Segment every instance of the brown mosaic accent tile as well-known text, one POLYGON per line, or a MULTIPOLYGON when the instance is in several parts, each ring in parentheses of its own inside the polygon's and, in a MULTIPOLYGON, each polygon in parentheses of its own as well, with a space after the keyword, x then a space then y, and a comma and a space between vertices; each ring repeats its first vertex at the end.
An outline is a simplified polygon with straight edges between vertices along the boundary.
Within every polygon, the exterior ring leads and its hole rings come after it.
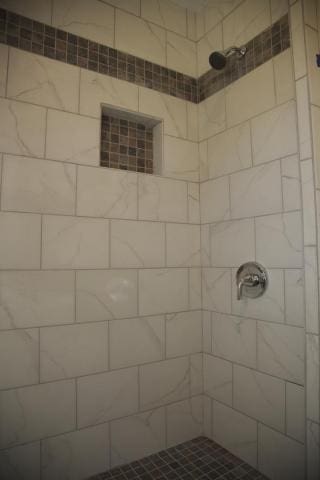
POLYGON ((115 468, 107 472, 100 474, 91 478, 91 480, 169 480, 203 480, 207 479, 232 480, 267 480, 266 477, 216 443, 204 437, 198 437, 198 438, 171 448, 121 467, 115 468))
POLYGON ((101 138, 100 161, 100 166, 153 174, 153 130, 140 123, 117 118, 107 115, 102 115, 101 120, 101 138))
POLYGON ((21 49, 117 78, 189 101, 198 103, 235 81, 291 46, 288 15, 286 15, 266 30, 247 43, 247 53, 244 59, 229 58, 226 68, 220 72, 212 69, 197 79, 126 53, 52 27, 0 8, 0 42, 21 49))

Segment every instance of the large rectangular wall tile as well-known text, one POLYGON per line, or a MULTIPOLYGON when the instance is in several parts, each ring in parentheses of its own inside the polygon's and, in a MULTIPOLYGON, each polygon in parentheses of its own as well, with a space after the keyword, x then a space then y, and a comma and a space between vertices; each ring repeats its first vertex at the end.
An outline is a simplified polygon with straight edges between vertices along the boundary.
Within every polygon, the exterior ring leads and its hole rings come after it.
POLYGON ((168 269, 145 269, 139 271, 139 313, 142 315, 148 315, 173 312, 184 311, 188 310, 188 273, 187 269, 170 268, 168 269))
MULTIPOLYGON (((276 92, 277 105, 283 103, 294 98, 295 96, 294 74, 293 71, 292 50, 289 48, 273 58, 276 92)), ((275 6, 281 3, 287 6, 287 0, 271 0, 275 6)))
POLYGON ((257 466, 257 422, 246 416, 224 405, 214 401, 213 404, 213 439, 219 444, 244 461, 255 467, 257 466))
POLYGON ((204 357, 203 371, 204 385, 204 393, 214 399, 231 406, 232 404, 232 393, 233 389, 232 382, 232 363, 214 356, 205 354, 204 357))
POLYGON ((38 213, 69 214, 73 214, 75 210, 76 172, 76 167, 73 165, 22 157, 17 157, 5 155, 3 163, 2 192, 1 205, 3 210, 24 211, 38 213))
POLYGON ((298 385, 291 383, 286 383, 286 433, 291 437, 303 443, 305 442, 305 421, 306 423, 305 414, 305 389, 298 385))
POLYGON ((50 383, 1 392, 0 412, 2 419, 0 429, 0 442, 1 448, 17 445, 65 432, 75 428, 75 387, 74 380, 68 380, 59 382, 50 383))
POLYGON ((108 327, 107 322, 98 322, 100 323, 81 324, 66 326, 59 326, 40 329, 40 378, 41 382, 49 381, 94 373, 108 369, 108 327))
POLYGON ((20 330, 0 332, 0 388, 5 389, 23 386, 25 385, 38 383, 39 379, 39 334, 38 329, 32 329, 24 330, 20 330))
POLYGON ((193 223, 198 224, 200 223, 200 188, 199 183, 190 183, 192 182, 188 183, 188 219, 189 223, 193 223))
POLYGON ((131 317, 137 316, 138 311, 137 298, 137 272, 133 270, 107 270, 103 271, 79 271, 76 275, 76 300, 77 322, 102 321, 112 319, 131 317))
POLYGON ((77 380, 77 412, 78 426, 81 427, 97 424, 136 413, 138 409, 138 368, 134 367, 129 369, 123 369, 115 371, 82 377, 77 380))
POLYGON ((224 91, 220 91, 209 97, 203 101, 199 105, 199 126, 198 124, 199 132, 199 140, 201 141, 210 137, 222 131, 226 128, 226 96, 224 91))
POLYGON ((74 319, 74 276, 73 272, 34 272, 0 272, 0 279, 1 300, 0 315, 0 329, 4 329, 34 327, 45 325, 50 325, 72 323, 74 319))
POLYGON ((293 53, 294 65, 295 79, 299 79, 307 73, 306 61, 305 46, 303 16, 302 1, 300 0, 291 6, 290 10, 291 14, 290 18, 291 22, 292 47, 293 53))
POLYGON ((208 160, 209 178, 212 178, 238 171, 251 166, 252 164, 250 126, 248 122, 227 130, 213 137, 208 140, 208 160))
POLYGON ((201 282, 202 284, 201 273, 201 268, 189 268, 189 309, 194 310, 201 309, 202 305, 202 287, 201 282))
POLYGON ((165 135, 164 138, 164 152, 162 170, 162 175, 170 177, 177 178, 184 180, 195 181, 195 182, 199 180, 198 143, 165 135))
POLYGON ((301 173, 302 194, 303 214, 303 221, 304 241, 304 245, 316 245, 317 240, 316 237, 316 223, 315 200, 315 185, 313 171, 313 161, 311 159, 303 161, 300 165, 301 173))
POLYGON ((311 480, 318 480, 320 473, 320 460, 319 456, 320 436, 320 425, 307 419, 307 463, 308 475, 311 480))
POLYGON ((306 339, 306 360, 307 364, 306 369, 307 369, 306 380, 306 399, 307 417, 313 421, 320 423, 320 413, 319 390, 320 367, 319 362, 319 336, 317 335, 307 334, 306 339))
POLYGON ((193 354, 189 356, 190 362, 190 396, 197 395, 203 395, 203 353, 197 353, 197 354, 193 354))
POLYGON ((47 121, 46 152, 46 158, 79 164, 99 166, 100 124, 98 119, 92 118, 54 110, 49 110, 47 121))
POLYGON ((165 266, 165 225, 161 223, 134 221, 115 220, 111 222, 111 266, 116 268, 145 267, 161 267, 165 266))
POLYGON ((140 396, 141 408, 146 409, 167 404, 187 398, 189 395, 189 389, 190 369, 188 356, 146 365, 140 367, 140 396))
POLYGON ((167 447, 171 447, 196 438, 202 435, 203 417, 203 406, 202 397, 198 396, 176 403, 170 405, 166 407, 167 419, 167 447))
POLYGON ((253 160, 254 164, 259 164, 297 153, 297 133, 296 110, 296 106, 294 101, 290 101, 259 116, 251 121, 252 129, 253 155, 253 160))
POLYGON ((110 169, 83 167, 78 167, 77 200, 77 215, 112 218, 137 219, 137 175, 133 173, 118 171, 110 169))
POLYGON ((298 130, 299 140, 300 158, 303 159, 310 158, 312 154, 312 145, 311 147, 312 140, 310 120, 309 101, 307 77, 303 77, 296 82, 297 109, 298 119, 298 130))
POLYGON ((168 221, 179 222, 187 222, 187 183, 182 181, 150 176, 151 175, 141 175, 139 178, 139 219, 142 220, 168 221))
POLYGON ((166 224, 166 244, 167 266, 200 266, 200 227, 196 225, 170 224, 166 224))
POLYGON ((217 267, 236 267, 255 258, 255 244, 254 223, 254 219, 246 219, 242 220, 237 220, 217 223, 210 226, 211 261, 211 265, 217 267))
POLYGON ((201 218, 201 223, 210 223, 229 219, 230 217, 229 185, 229 178, 226 176, 218 179, 208 181, 200 184, 200 196, 201 218))
POLYGON ((297 269, 289 269, 285 271, 285 292, 286 314, 286 323, 297 326, 303 327, 305 324, 305 311, 304 298, 305 292, 304 285, 303 270, 297 269))
POLYGON ((303 262, 301 220, 300 212, 294 212, 260 217, 256 219, 256 251, 257 261, 269 267, 279 267, 288 268, 293 267, 297 268, 301 267, 303 262))
POLYGON ((0 456, 0 474, 1 478, 5 478, 12 479, 16 478, 27 479, 40 480, 40 442, 35 442, 1 451, 0 456))
POLYGON ((231 273, 230 269, 222 268, 204 268, 202 271, 202 284, 203 306, 204 309, 225 313, 231 313, 231 273))
POLYGON ((45 132, 46 110, 38 106, 31 105, 2 98, 0 100, 0 120, 2 125, 0 135, 0 148, 1 152, 14 154, 43 157, 45 145, 45 132))
POLYGON ((111 452, 111 467, 113 467, 128 463, 147 456, 162 450, 166 448, 165 427, 165 408, 159 408, 152 411, 145 412, 137 415, 133 415, 125 418, 113 421, 110 424, 111 452))
POLYGON ((74 112, 78 111, 80 69, 72 65, 60 62, 30 53, 11 48, 9 58, 8 82, 7 87, 7 97, 35 104, 74 112))
POLYGON ((318 282, 317 247, 304 247, 304 263, 305 267, 304 271, 305 291, 305 298, 306 302, 305 309, 305 323, 306 331, 309 333, 319 334, 318 297, 318 282))
POLYGON ((7 45, 1 44, 0 47, 0 96, 5 97, 7 78, 8 56, 9 52, 9 48, 7 45))
POLYGON ((261 472, 270 478, 275 480, 280 479, 301 480, 304 476, 304 446, 301 444, 265 426, 260 424, 258 434, 258 456, 259 460, 258 467, 261 472))
POLYGON ((0 248, 0 268, 5 269, 38 269, 40 266, 40 255, 41 221, 40 215, 17 213, 0 213, 0 220, 1 241, 0 248))
POLYGON ((53 0, 52 25, 60 29, 96 42, 112 46, 114 42, 114 9, 105 3, 94 0, 90 5, 89 10, 86 0, 53 0))
POLYGON ((278 325, 265 322, 258 322, 257 329, 257 363, 258 369, 265 372, 296 383, 304 384, 304 331, 300 328, 287 325, 278 325))
POLYGON ((192 41, 169 31, 167 33, 167 41, 166 45, 167 53, 167 67, 187 75, 193 77, 197 77, 196 52, 196 44, 192 41))
POLYGON ((43 268, 106 268, 109 264, 108 240, 109 227, 108 221, 101 219, 95 219, 75 217, 55 216, 45 216, 43 219, 43 225, 42 242, 43 248, 42 255, 42 264, 43 268))
POLYGON ((92 71, 84 69, 81 70, 80 85, 80 105, 79 110, 80 114, 100 118, 102 104, 109 106, 136 111, 138 110, 138 86, 125 81, 92 71))
POLYGON ((222 23, 219 23, 211 30, 197 42, 197 73, 199 77, 205 73, 211 68, 209 62, 209 55, 214 51, 218 51, 223 50, 222 27, 222 23))
POLYGON ((231 175, 230 180, 231 204, 231 218, 237 218, 261 215, 280 212, 282 209, 282 201, 281 178, 280 163, 279 161, 256 167, 240 172, 231 175))
POLYGON ((231 361, 242 364, 249 367, 256 368, 256 321, 250 319, 220 314, 213 312, 212 315, 212 352, 213 354, 231 361))
POLYGON ((110 368, 115 369, 137 365, 161 360, 163 358, 165 338, 165 318, 162 316, 155 316, 153 317, 147 317, 118 320, 109 322, 110 346, 110 368))
POLYGON ((70 478, 87 478, 93 475, 106 471, 109 467, 108 451, 110 447, 109 442, 109 429, 107 424, 103 424, 93 427, 84 429, 51 438, 45 439, 42 443, 42 480, 54 480, 58 478, 63 478, 67 473, 70 478))
POLYGON ((297 155, 291 155, 293 156, 286 157, 281 160, 282 191, 283 193, 283 207, 284 211, 296 210, 301 209, 301 185, 300 181, 299 160, 297 155))
POLYGON ((166 357, 173 357, 190 354, 197 353, 202 351, 202 315, 201 311, 193 311, 191 312, 185 312, 174 314, 168 314, 166 317, 166 357))
POLYGON ((160 3, 156 0, 142 0, 141 5, 141 16, 147 20, 160 26, 164 28, 175 32, 185 37, 187 33, 186 26, 186 9, 170 1, 166 0, 161 1, 160 3))
POLYGON ((241 366, 234 365, 233 373, 234 401, 233 406, 242 412, 264 423, 284 432, 285 424, 285 382, 281 380, 255 371, 241 366))
POLYGON ((19 14, 24 16, 28 16, 40 22, 50 24, 51 18, 51 0, 33 0, 25 1, 21 2, 21 0, 2 0, 1 3, 2 8, 7 8, 11 11, 19 14))
MULTIPOLYGON (((307 56, 307 60, 308 76, 310 92, 310 102, 315 105, 320 106, 320 97, 319 86, 318 69, 317 62, 314 61, 315 56, 319 53, 319 37, 318 32, 306 25, 305 28, 305 35, 307 56)), ((309 1, 310 2, 305 2, 306 4, 313 3, 309 1)), ((316 4, 315 9, 316 11, 316 4)))

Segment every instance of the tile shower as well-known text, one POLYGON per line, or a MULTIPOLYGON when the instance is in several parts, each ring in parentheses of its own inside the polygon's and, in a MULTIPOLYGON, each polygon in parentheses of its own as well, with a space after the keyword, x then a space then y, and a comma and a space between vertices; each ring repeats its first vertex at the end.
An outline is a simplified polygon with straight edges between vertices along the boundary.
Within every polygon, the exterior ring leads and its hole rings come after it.
POLYGON ((315 0, 246 0, 189 2, 162 0, 102 0, 39 0, 0 0, 0 440, 0 479, 85 479, 131 462, 135 463, 104 478, 135 478, 129 470, 166 459, 165 471, 140 478, 259 478, 254 468, 271 480, 319 479, 320 400, 319 396, 318 233, 320 141, 320 71, 314 64, 319 49, 320 4, 315 0), (268 269, 269 286, 265 295, 255 300, 236 300, 235 272, 242 262, 256 260, 268 269), (208 55, 236 44, 250 47, 246 64, 233 63, 219 76, 208 68, 208 55), (143 123, 102 117, 103 108, 152 119, 162 127, 151 134, 143 123), (199 457, 197 471, 179 464, 187 454, 199 457), (227 460, 239 473, 224 471, 227 460))

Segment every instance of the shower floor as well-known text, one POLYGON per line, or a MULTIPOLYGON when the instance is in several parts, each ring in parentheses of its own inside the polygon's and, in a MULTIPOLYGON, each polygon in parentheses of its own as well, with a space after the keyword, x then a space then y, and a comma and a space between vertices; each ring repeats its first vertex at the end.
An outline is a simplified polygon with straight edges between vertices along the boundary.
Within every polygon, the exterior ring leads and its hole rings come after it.
POLYGON ((210 479, 221 480, 267 480, 267 478, 246 463, 241 460, 216 443, 204 437, 200 437, 195 439, 152 455, 124 466, 115 468, 107 472, 91 477, 91 480, 179 480, 206 480, 210 479))

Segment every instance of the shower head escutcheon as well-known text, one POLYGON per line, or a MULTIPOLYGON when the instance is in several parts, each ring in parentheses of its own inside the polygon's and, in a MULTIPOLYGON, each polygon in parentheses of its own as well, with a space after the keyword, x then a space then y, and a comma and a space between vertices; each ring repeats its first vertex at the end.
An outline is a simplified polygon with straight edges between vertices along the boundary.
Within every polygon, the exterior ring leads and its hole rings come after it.
POLYGON ((220 52, 216 51, 210 54, 209 58, 209 62, 212 68, 216 69, 217 70, 221 70, 225 67, 227 62, 227 58, 231 56, 236 55, 239 59, 243 57, 246 53, 247 49, 243 46, 244 47, 231 47, 228 49, 224 51, 220 52))

